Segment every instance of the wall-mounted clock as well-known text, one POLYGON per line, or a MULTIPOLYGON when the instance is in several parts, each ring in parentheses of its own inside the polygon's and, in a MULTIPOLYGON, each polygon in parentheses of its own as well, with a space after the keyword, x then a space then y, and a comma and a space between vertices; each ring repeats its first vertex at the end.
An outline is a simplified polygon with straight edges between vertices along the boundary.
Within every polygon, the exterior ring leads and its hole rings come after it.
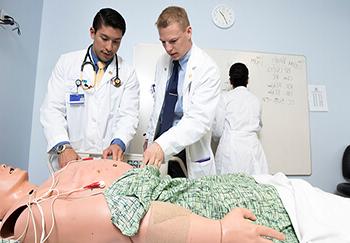
POLYGON ((217 27, 225 29, 229 28, 233 25, 235 21, 235 17, 233 9, 227 5, 223 4, 219 4, 214 7, 212 11, 212 19, 214 23, 217 27))

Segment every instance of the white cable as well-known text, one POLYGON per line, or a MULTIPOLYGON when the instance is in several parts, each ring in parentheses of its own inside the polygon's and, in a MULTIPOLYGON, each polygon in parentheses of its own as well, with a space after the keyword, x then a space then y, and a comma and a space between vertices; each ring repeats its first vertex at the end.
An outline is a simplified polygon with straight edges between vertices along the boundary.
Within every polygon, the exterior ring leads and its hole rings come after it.
POLYGON ((48 155, 48 161, 47 163, 49 170, 51 176, 54 172, 54 171, 51 161, 53 161, 53 159, 55 156, 54 154, 50 153, 48 155))
MULTIPOLYGON (((47 192, 42 195, 39 199, 41 199, 45 197, 49 196, 50 193, 54 191, 54 187, 57 185, 58 181, 59 174, 60 174, 72 163, 77 162, 82 160, 72 160, 67 163, 65 167, 56 172, 57 176, 56 178, 54 171, 50 162, 48 162, 49 167, 52 179, 52 182, 50 187, 47 191, 47 192)), ((51 156, 53 156, 52 154, 51 156)))
POLYGON ((44 242, 41 240, 45 238, 45 219, 42 207, 39 203, 35 202, 35 203, 37 206, 40 214, 41 220, 41 225, 42 229, 41 232, 40 243, 44 242))
POLYGON ((31 208, 30 203, 27 204, 28 208, 28 209, 30 212, 31 217, 33 225, 34 235, 34 243, 37 243, 37 236, 36 227, 35 220, 32 209, 31 208))
MULTIPOLYGON (((34 195, 34 193, 29 196, 28 203, 26 204, 28 209, 27 220, 24 230, 21 235, 15 240, 18 241, 23 238, 29 227, 29 222, 31 218, 33 224, 34 236, 34 243, 37 243, 37 229, 34 215, 31 204, 33 204, 37 206, 40 214, 42 231, 39 243, 44 243, 48 239, 52 232, 55 225, 54 203, 57 199, 64 198, 75 192, 83 191, 90 189, 88 188, 84 188, 85 186, 71 190, 67 192, 61 193, 59 190, 55 189, 58 183, 59 176, 70 164, 83 160, 73 160, 69 162, 68 161, 67 165, 57 172, 56 173, 56 177, 54 171, 50 169, 52 181, 50 188, 42 195, 40 197, 31 199, 34 195), (45 218, 43 208, 40 204, 50 199, 52 199, 50 206, 52 224, 46 236, 45 235, 45 218)), ((73 199, 90 197, 101 194, 103 193, 100 190, 99 192, 95 192, 88 195, 83 196, 73 197, 73 199)), ((105 186, 104 181, 99 182, 101 185, 97 188, 101 189, 105 186)), ((92 189, 98 189, 96 188, 90 188, 92 189)))
POLYGON ((59 191, 57 195, 55 198, 54 197, 51 203, 50 209, 51 213, 51 216, 52 224, 49 231, 47 235, 43 240, 42 242, 44 242, 48 239, 52 232, 55 225, 54 207, 53 206, 54 203, 59 196, 59 191))

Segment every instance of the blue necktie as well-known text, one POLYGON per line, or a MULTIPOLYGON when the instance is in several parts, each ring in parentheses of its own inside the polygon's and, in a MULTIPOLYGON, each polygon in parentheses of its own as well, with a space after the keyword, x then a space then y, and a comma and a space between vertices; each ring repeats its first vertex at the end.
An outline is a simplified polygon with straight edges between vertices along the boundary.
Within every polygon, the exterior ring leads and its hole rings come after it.
POLYGON ((177 61, 173 61, 173 71, 168 83, 168 85, 165 96, 161 115, 160 120, 160 126, 159 131, 156 137, 157 138, 158 137, 172 127, 174 120, 175 114, 174 109, 175 111, 175 107, 178 97, 177 87, 178 83, 178 74, 179 62, 177 61))

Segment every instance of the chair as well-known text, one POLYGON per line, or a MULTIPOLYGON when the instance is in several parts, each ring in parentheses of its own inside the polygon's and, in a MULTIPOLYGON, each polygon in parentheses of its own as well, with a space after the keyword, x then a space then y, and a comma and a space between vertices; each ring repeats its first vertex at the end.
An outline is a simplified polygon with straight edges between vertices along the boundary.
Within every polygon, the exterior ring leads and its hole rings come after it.
MULTIPOLYGON (((342 162, 342 170, 343 176, 346 180, 350 180, 350 145, 348 145, 345 150, 343 155, 342 162)), ((348 197, 350 197, 350 183, 345 182, 337 185, 337 191, 342 195, 348 197)))
POLYGON ((186 167, 183 160, 180 158, 176 156, 173 156, 169 159, 168 164, 171 161, 175 163, 179 163, 178 164, 182 171, 185 176, 188 177, 188 175, 186 167))

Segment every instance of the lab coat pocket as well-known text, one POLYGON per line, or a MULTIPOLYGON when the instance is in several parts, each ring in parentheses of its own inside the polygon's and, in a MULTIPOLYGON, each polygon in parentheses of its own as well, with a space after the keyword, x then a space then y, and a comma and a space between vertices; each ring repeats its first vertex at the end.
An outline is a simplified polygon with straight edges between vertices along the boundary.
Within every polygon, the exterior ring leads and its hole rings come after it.
POLYGON ((66 111, 67 109, 66 115, 68 130, 69 138, 72 144, 73 143, 78 142, 83 139, 84 124, 85 116, 84 117, 85 104, 73 104, 69 103, 69 95, 67 96, 66 107, 66 111))
POLYGON ((210 156, 206 157, 205 157, 201 159, 199 159, 193 162, 198 163, 204 163, 210 161, 210 156))
POLYGON ((193 178, 197 178, 208 175, 213 175, 216 173, 215 168, 215 167, 212 160, 211 159, 207 157, 200 160, 194 161, 191 164, 191 173, 190 177, 193 178))

